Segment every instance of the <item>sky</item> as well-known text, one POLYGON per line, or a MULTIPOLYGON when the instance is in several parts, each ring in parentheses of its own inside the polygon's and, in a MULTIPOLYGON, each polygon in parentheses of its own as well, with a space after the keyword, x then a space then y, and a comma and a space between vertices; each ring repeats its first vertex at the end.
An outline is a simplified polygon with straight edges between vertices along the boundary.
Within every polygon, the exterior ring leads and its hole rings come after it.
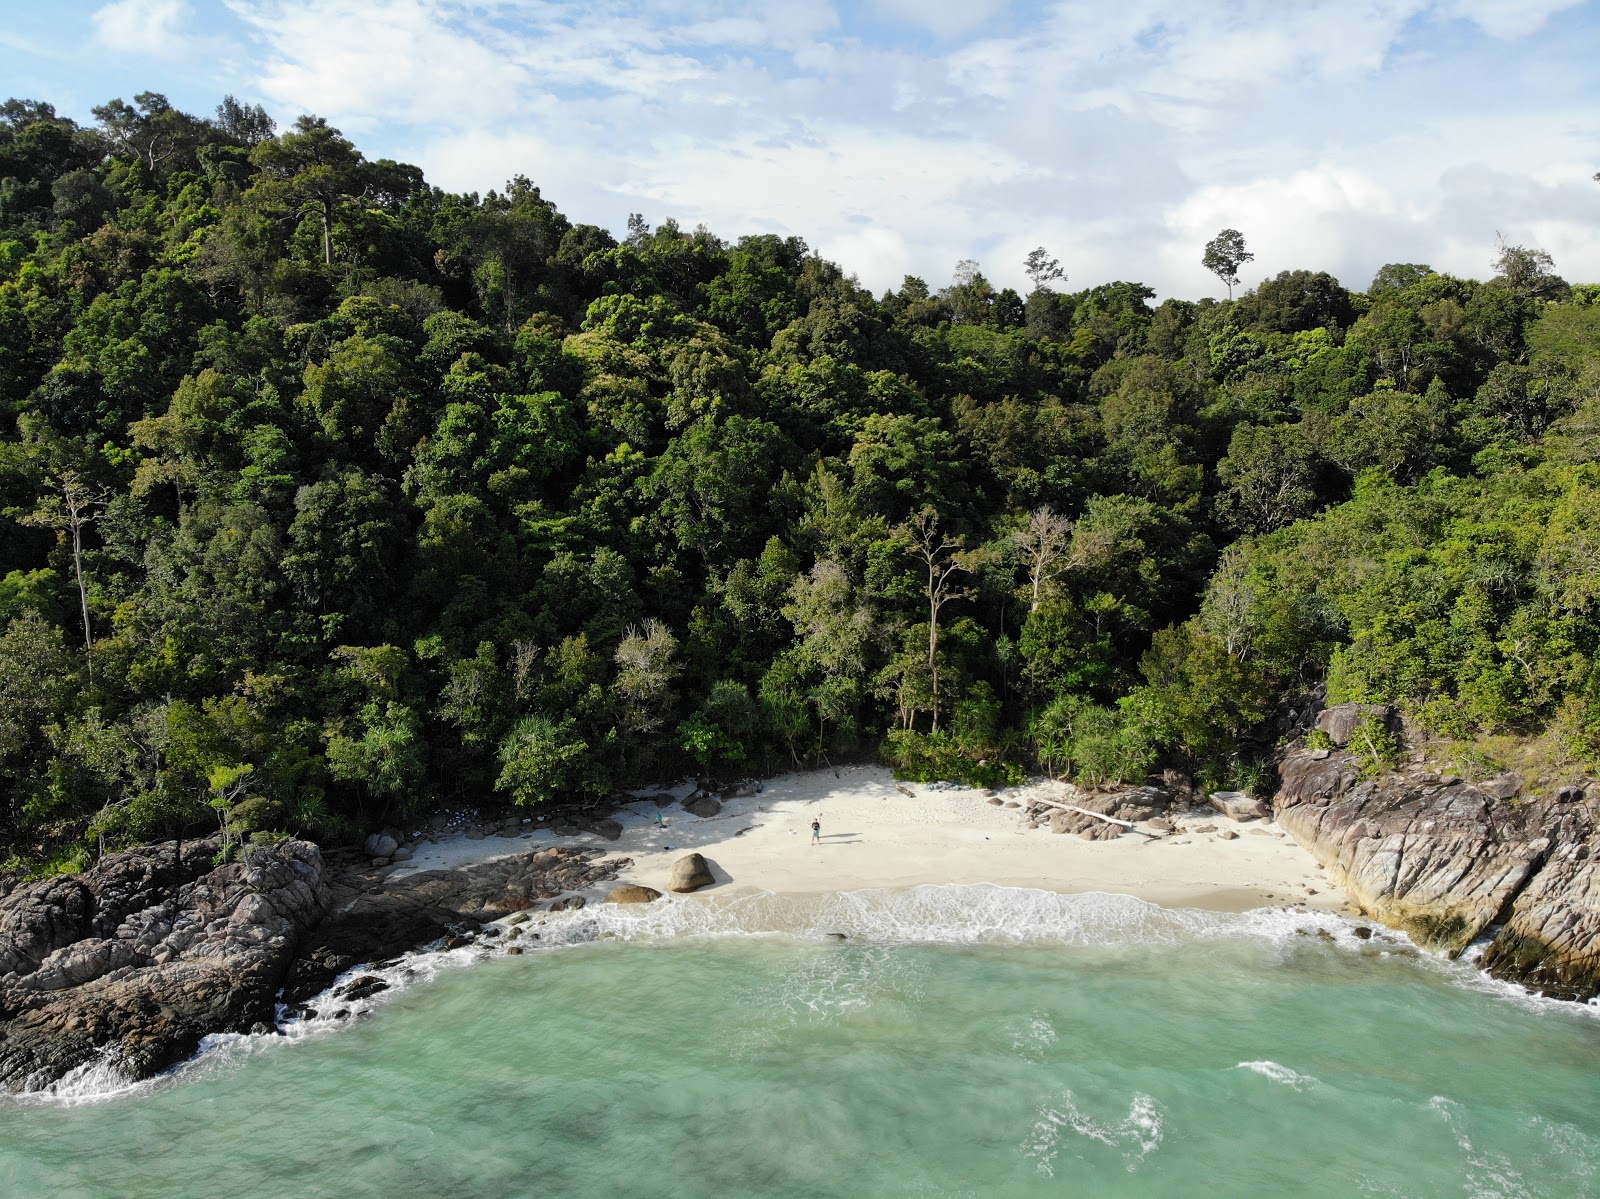
POLYGON ((623 232, 629 212, 735 237, 753 233, 795 234, 879 293, 911 273, 942 287, 960 259, 977 259, 991 281, 1024 288, 1023 257, 1041 244, 1066 268, 1068 290, 1117 279, 1141 280, 1163 296, 1222 295, 1222 284, 1199 264, 1205 242, 1226 226, 1240 229, 1256 259, 1241 271, 1246 286, 1286 269, 1325 270, 1362 289, 1381 264, 1405 260, 1481 279, 1490 275, 1498 240, 1544 248, 1571 282, 1600 280, 1600 0, 866 0, 853 4, 816 0, 304 0, 8 0, 0 26, 0 92, 46 101, 86 123, 95 104, 153 89, 190 112, 209 114, 225 93, 263 104, 283 127, 304 111, 328 118, 370 156, 416 162, 438 187, 482 193, 524 173, 570 218, 623 232))

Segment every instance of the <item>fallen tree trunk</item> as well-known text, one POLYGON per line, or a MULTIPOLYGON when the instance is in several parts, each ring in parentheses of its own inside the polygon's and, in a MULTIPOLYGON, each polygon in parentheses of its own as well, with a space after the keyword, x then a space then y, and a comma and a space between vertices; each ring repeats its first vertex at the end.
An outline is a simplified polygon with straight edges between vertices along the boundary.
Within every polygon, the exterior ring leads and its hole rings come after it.
POLYGON ((1074 805, 1041 799, 1034 799, 1034 803, 1072 812, 1124 827, 1135 831, 1139 831, 1134 823, 1099 813, 1074 805))

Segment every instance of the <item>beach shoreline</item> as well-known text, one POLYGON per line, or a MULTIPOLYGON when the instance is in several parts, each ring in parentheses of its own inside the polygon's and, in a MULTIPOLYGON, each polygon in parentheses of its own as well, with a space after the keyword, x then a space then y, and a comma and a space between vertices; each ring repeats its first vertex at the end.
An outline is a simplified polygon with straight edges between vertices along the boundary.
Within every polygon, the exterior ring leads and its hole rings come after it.
MULTIPOLYGON (((701 853, 711 862, 715 883, 695 894, 777 893, 803 895, 936 884, 984 884, 1076 894, 1127 894, 1164 907, 1233 912, 1273 906, 1355 914, 1346 896, 1332 884, 1314 858, 1271 821, 1237 822, 1212 810, 1171 814, 1172 833, 1142 825, 1113 839, 1093 841, 1029 826, 1028 805, 1036 799, 1071 800, 1069 785, 1043 779, 992 794, 955 784, 901 784, 882 766, 854 766, 789 773, 766 781, 756 794, 721 800, 721 811, 704 818, 681 807, 693 784, 644 793, 611 814, 623 830, 615 841, 590 833, 558 837, 531 812, 514 832, 418 841, 411 860, 395 868, 394 875, 453 868, 557 845, 602 847, 609 859, 628 858, 616 881, 667 891, 672 865, 689 852, 701 853), (821 843, 810 844, 812 818, 822 818, 821 843)), ((604 896, 584 894, 587 903, 604 896)))

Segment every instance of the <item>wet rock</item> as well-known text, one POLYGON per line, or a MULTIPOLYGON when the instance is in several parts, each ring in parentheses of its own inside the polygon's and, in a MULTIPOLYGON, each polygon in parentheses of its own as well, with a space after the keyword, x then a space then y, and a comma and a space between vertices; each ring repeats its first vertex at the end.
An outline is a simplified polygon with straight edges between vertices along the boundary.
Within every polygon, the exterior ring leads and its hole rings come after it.
POLYGON ((391 958, 451 936, 459 936, 469 920, 478 924, 509 916, 507 923, 526 923, 538 892, 594 887, 610 881, 633 863, 627 858, 604 860, 598 848, 558 846, 533 852, 514 853, 457 868, 416 871, 399 877, 355 869, 331 877, 329 915, 307 935, 284 983, 286 1002, 303 1002, 327 988, 339 974, 362 963, 391 958))
POLYGON ((358 1000, 366 998, 389 989, 390 983, 375 975, 362 975, 334 991, 335 997, 348 1000, 358 1000))
POLYGON ((714 884, 715 880, 708 860, 698 853, 691 853, 675 862, 671 870, 668 883, 668 890, 685 894, 714 884))
POLYGON ((625 904, 650 903, 661 897, 661 892, 647 886, 627 884, 615 888, 605 896, 604 903, 625 904))
POLYGON ((521 956, 524 952, 523 948, 516 946, 511 946, 506 949, 505 952, 507 956, 521 956))
POLYGON ((1586 999, 1600 992, 1600 832, 1588 805, 1533 798, 1514 805, 1502 797, 1516 780, 1506 775, 1485 785, 1428 786, 1402 774, 1362 781, 1349 753, 1337 753, 1320 762, 1293 751, 1280 763, 1281 788, 1275 800, 1279 823, 1323 864, 1332 878, 1368 914, 1406 932, 1423 946, 1457 954, 1493 924, 1501 927, 1481 960, 1489 972, 1556 997, 1586 999))
POLYGON ((1361 940, 1370 940, 1373 936, 1373 931, 1370 927, 1364 926, 1357 926, 1352 930, 1355 937, 1361 940))
POLYGON ((103 1061, 130 1080, 148 1077, 191 1055, 205 1035, 273 1023, 275 996, 303 933, 321 917, 328 903, 324 862, 317 847, 301 840, 248 849, 225 866, 214 866, 217 840, 143 847, 111 855, 81 875, 19 884, 0 903, 0 1090, 37 1090, 88 1061, 103 1061))

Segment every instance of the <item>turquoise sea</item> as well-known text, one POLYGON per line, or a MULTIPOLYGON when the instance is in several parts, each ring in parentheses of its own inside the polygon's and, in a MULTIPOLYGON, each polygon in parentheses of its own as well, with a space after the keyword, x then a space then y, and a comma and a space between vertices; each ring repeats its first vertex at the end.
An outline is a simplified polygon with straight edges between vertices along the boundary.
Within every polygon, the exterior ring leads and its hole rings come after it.
POLYGON ((821 897, 690 898, 645 907, 584 909, 528 925, 521 957, 473 949, 417 957, 385 973, 398 984, 343 1019, 311 1019, 282 1037, 224 1037, 172 1076, 127 1089, 92 1071, 53 1094, 0 1102, 0 1196, 191 1199, 669 1197, 1221 1196, 1225 1197, 1600 1196, 1600 1010, 1531 999, 1384 933, 1361 941, 1348 921, 1280 910, 1232 915, 1158 909, 1124 896, 1066 896, 988 887, 930 887, 821 897))

